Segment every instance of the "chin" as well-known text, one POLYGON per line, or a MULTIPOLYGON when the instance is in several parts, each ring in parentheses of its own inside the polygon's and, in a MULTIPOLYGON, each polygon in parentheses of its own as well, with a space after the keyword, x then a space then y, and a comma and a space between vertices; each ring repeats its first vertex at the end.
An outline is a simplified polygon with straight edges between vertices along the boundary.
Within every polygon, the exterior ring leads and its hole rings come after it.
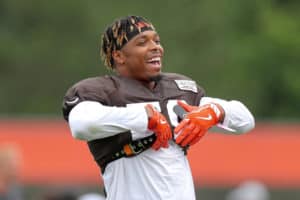
POLYGON ((161 72, 158 72, 157 74, 150 76, 149 77, 150 82, 151 81, 155 81, 156 82, 160 80, 161 78, 161 72))

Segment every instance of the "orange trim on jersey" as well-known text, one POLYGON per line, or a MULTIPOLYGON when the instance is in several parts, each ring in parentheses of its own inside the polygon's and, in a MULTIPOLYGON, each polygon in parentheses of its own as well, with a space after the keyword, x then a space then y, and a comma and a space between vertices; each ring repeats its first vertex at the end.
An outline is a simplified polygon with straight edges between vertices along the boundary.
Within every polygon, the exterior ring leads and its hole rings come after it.
POLYGON ((132 156, 134 153, 130 145, 129 144, 125 144, 127 145, 124 145, 123 149, 126 155, 128 156, 132 156))

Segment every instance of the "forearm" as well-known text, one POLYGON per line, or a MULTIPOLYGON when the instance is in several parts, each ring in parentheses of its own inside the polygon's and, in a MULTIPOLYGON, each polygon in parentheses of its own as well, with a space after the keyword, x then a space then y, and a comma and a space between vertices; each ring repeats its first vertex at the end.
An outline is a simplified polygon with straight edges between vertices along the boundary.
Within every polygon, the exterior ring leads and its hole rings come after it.
POLYGON ((69 124, 71 131, 73 137, 78 139, 90 141, 91 140, 103 138, 111 136, 130 130, 133 134, 133 138, 141 137, 138 134, 144 135, 147 131, 148 118, 145 109, 138 109, 134 107, 115 107, 105 106, 97 102, 89 101, 84 101, 75 106, 71 111, 69 117, 69 124))
POLYGON ((219 129, 217 128, 213 129, 216 131, 223 130, 225 130, 225 132, 230 132, 238 134, 247 132, 254 128, 255 124, 254 118, 253 116, 245 105, 238 101, 232 100, 233 101, 228 101, 216 98, 204 97, 201 100, 200 105, 203 105, 209 103, 216 103, 220 105, 224 110, 225 114, 224 117, 223 122, 218 124, 219 129))

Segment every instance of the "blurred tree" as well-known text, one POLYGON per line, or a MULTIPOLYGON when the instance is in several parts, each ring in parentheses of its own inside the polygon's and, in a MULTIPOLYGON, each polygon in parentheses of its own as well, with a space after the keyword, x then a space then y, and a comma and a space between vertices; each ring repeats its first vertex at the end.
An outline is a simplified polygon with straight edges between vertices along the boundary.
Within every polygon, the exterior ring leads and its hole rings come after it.
POLYGON ((190 76, 206 89, 207 95, 231 99, 239 99, 248 105, 258 119, 300 119, 298 112, 300 96, 300 81, 297 77, 300 69, 297 65, 299 63, 300 43, 299 2, 295 0, 248 0, 244 1, 232 0, 228 1, 206 0, 160 1, 142 2, 135 0, 130 2, 92 1, 46 1, 30 0, 26 1, 16 0, 2 0, 0 4, 0 77, 1 91, 0 106, 2 115, 52 114, 59 117, 62 97, 69 86, 75 82, 86 77, 107 73, 100 60, 99 53, 100 36, 106 25, 119 16, 132 14, 144 16, 154 23, 161 36, 165 52, 164 71, 178 72, 190 76))

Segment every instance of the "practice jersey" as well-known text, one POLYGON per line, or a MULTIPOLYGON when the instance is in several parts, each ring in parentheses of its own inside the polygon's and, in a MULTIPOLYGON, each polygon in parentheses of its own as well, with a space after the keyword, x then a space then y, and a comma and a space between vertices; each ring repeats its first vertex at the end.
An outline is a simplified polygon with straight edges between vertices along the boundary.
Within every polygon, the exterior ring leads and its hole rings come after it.
MULTIPOLYGON (((103 166, 101 161, 106 159, 107 156, 134 140, 154 134, 150 131, 146 129, 147 121, 144 108, 145 104, 149 103, 153 104, 156 109, 163 113, 173 129, 179 123, 179 119, 173 109, 178 100, 182 100, 191 105, 199 106, 204 95, 204 90, 200 87, 192 80, 182 75, 171 73, 162 73, 152 91, 136 80, 120 76, 105 76, 86 79, 79 82, 69 89, 64 99, 63 108, 64 117, 67 121, 71 115, 76 115, 82 118, 92 112, 96 119, 98 114, 102 116, 101 120, 94 120, 93 123, 99 123, 101 128, 94 126, 81 129, 90 131, 77 131, 82 139, 87 140, 90 150, 103 173, 102 175, 108 200, 136 200, 140 199, 153 200, 161 199, 168 200, 195 199, 194 187, 190 167, 188 161, 181 147, 176 144, 173 140, 169 140, 169 148, 162 148, 156 152, 150 148, 136 156, 128 158, 124 157, 115 160, 103 166), (87 107, 83 108, 86 102, 93 102, 89 104, 96 107, 88 111, 87 107), (138 113, 144 113, 142 117, 138 117, 138 113), (125 108, 126 114, 123 113, 125 108)), ((229 113, 229 117, 225 118, 225 125, 232 128, 239 127, 242 123, 245 127, 244 119, 251 118, 247 109, 242 108, 238 108, 237 115, 242 120, 240 121, 234 116, 230 118, 230 106, 220 100, 215 100, 221 103, 225 111, 229 113)), ((76 132, 74 126, 78 126, 70 124, 72 132, 76 132)), ((231 107, 241 107, 239 104, 231 107)))
MULTIPOLYGON (((189 200, 194 198, 194 188, 188 162, 181 148, 171 140, 169 149, 162 149, 155 151, 150 148, 137 156, 129 158, 122 158, 109 163, 106 167, 103 176, 106 191, 108 195, 107 199, 121 200, 130 199, 185 199, 190 196, 189 200)), ((83 101, 95 101, 107 106, 127 107, 136 104, 151 103, 164 114, 171 125, 177 117, 170 105, 174 105, 177 100, 184 100, 191 105, 199 105, 200 100, 204 93, 203 89, 198 86, 194 81, 184 76, 176 74, 163 73, 157 82, 155 88, 151 90, 144 86, 139 81, 119 76, 108 76, 92 78, 84 80, 76 84, 68 91, 66 95, 63 109, 65 118, 68 119, 68 115, 71 109, 77 104, 83 101), (171 115, 173 119, 171 123, 171 115)), ((112 137, 89 141, 89 146, 95 160, 99 160, 111 151, 114 151, 132 140, 130 133, 122 133, 112 137)), ((145 131, 145 137, 150 134, 145 131)), ((173 127, 177 125, 173 123, 173 127)), ((143 110, 143 107, 138 108, 143 110)))

